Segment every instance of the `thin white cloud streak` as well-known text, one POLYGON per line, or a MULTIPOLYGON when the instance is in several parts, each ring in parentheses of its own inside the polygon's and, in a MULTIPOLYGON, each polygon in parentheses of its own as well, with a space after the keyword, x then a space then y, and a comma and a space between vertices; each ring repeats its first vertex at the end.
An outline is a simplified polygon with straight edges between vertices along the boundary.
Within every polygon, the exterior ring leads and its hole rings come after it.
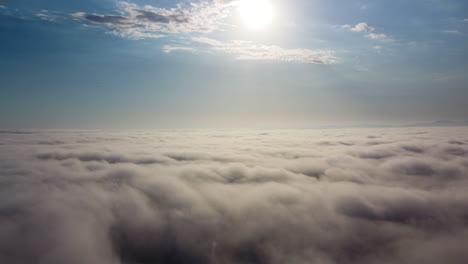
POLYGON ((195 51, 195 49, 190 47, 175 46, 169 45, 164 45, 163 48, 163 52, 168 54, 173 52, 176 51, 191 51, 191 52, 195 51))
POLYGON ((106 33, 124 38, 136 40, 145 39, 157 39, 167 37, 165 36, 167 35, 144 32, 137 30, 129 30, 125 31, 117 30, 111 30, 113 31, 106 32, 106 33))
POLYGON ((41 18, 39 19, 47 21, 51 22, 55 22, 58 18, 57 16, 50 14, 48 10, 41 10, 40 12, 36 14, 36 17, 41 18))
POLYGON ((210 49, 217 52, 234 55, 237 60, 249 60, 272 61, 306 63, 315 64, 334 64, 338 63, 338 58, 335 56, 333 51, 327 50, 294 49, 286 49, 278 46, 272 45, 255 44, 255 43, 248 41, 235 40, 227 42, 223 42, 205 37, 201 37, 197 38, 192 38, 192 42, 203 44, 209 46, 210 49))
POLYGON ((390 42, 394 40, 385 34, 378 34, 370 33, 372 34, 368 34, 365 36, 371 39, 376 40, 383 42, 390 42))
POLYGON ((442 32, 444 33, 456 35, 463 35, 463 33, 458 30, 443 30, 442 32))

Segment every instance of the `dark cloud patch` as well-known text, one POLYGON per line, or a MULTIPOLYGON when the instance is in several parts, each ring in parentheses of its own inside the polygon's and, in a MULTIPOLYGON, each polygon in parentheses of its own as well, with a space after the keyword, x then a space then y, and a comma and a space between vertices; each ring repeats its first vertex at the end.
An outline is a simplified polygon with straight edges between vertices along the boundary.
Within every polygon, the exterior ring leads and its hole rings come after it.
POLYGON ((104 25, 111 29, 110 33, 123 37, 134 39, 155 38, 160 38, 170 34, 189 33, 193 32, 202 33, 212 32, 221 28, 224 24, 220 23, 221 20, 229 16, 231 4, 221 1, 202 1, 202 2, 183 5, 179 5, 175 8, 167 9, 154 7, 149 5, 141 6, 125 2, 120 2, 120 8, 117 15, 92 14, 83 12, 79 12, 71 14, 75 19, 90 23, 104 25))
POLYGON ((190 21, 188 19, 183 13, 166 16, 153 12, 142 10, 134 10, 140 14, 136 16, 139 19, 145 20, 156 23, 168 23, 172 22, 179 23, 186 23, 190 21))
POLYGON ((66 143, 64 141, 56 140, 43 140, 45 141, 41 141, 37 142, 37 144, 42 145, 61 145, 66 143))
POLYGON ((465 243, 468 238, 468 164, 463 145, 447 143, 447 136, 459 141, 466 135, 466 129, 427 128, 426 139, 414 138, 416 129, 388 130, 357 129, 346 133, 340 130, 314 131, 236 131, 108 132, 45 132, 30 134, 3 134, 0 141, 0 245, 0 263, 73 263, 129 264, 142 263, 199 263, 256 264, 260 263, 387 264, 399 263, 460 264, 468 261, 465 243), (386 144, 375 146, 367 144, 367 135, 381 135, 386 144), (352 142, 353 146, 344 145, 339 142, 352 142))
POLYGON ((384 150, 373 150, 375 151, 365 152, 361 152, 357 154, 357 156, 363 159, 386 159, 395 156, 395 154, 391 152, 384 150))
POLYGON ((424 148, 418 146, 410 145, 405 145, 401 147, 404 150, 411 152, 418 153, 422 153, 424 152, 424 148))
POLYGON ((455 140, 451 140, 450 139, 449 144, 458 145, 466 145, 466 143, 461 141, 455 140))
POLYGON ((444 152, 451 155, 458 156, 463 156, 467 155, 468 151, 464 148, 460 147, 448 147, 450 148, 445 148, 444 152))
POLYGON ((122 16, 102 15, 88 14, 84 14, 83 18, 88 21, 93 23, 104 24, 122 24, 126 23, 126 18, 122 16))
POLYGON ((374 141, 369 141, 368 140, 367 145, 372 145, 370 146, 375 145, 382 145, 390 143, 385 141, 372 140, 374 141))
POLYGON ((413 159, 406 159, 408 160, 404 160, 398 161, 393 163, 392 168, 393 170, 399 174, 407 175, 426 176, 430 176, 436 173, 435 172, 435 171, 431 164, 423 160, 413 159))
POLYGON ((27 134, 32 134, 35 132, 23 131, 14 131, 4 130, 0 130, 0 134, 20 134, 18 135, 27 134))
POLYGON ((36 158, 43 160, 56 160, 60 161, 72 159, 77 159, 83 162, 93 162, 91 161, 106 162, 111 164, 122 163, 147 164, 163 163, 169 160, 162 158, 147 157, 133 158, 124 155, 114 154, 106 154, 94 152, 84 153, 62 153, 52 152, 50 153, 46 153, 38 154, 36 158))
POLYGON ((208 156, 203 154, 197 153, 167 153, 166 156, 177 161, 191 161, 204 160, 208 159, 208 156))

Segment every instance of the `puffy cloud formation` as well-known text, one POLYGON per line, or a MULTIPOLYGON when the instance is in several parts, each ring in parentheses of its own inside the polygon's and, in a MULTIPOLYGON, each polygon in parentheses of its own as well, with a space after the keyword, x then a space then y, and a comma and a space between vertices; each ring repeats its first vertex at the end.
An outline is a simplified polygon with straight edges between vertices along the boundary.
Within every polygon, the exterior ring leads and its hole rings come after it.
POLYGON ((155 7, 149 5, 141 6, 125 2, 121 3, 122 7, 119 15, 107 15, 79 12, 71 14, 74 18, 88 22, 93 24, 104 25, 112 29, 111 33, 124 37, 137 39, 146 38, 159 38, 165 36, 162 34, 190 33, 192 32, 205 33, 212 32, 220 27, 220 20, 226 17, 230 14, 230 7, 235 1, 204 1, 197 3, 193 3, 189 5, 179 5, 175 8, 168 9, 155 7))
POLYGON ((274 61, 293 62, 317 64, 334 64, 338 62, 338 59, 334 56, 334 52, 330 50, 291 49, 286 49, 278 46, 272 45, 255 44, 255 43, 249 41, 233 40, 235 41, 223 42, 208 38, 201 37, 199 38, 192 38, 192 41, 201 44, 208 45, 212 50, 223 53, 234 55, 239 60, 255 60, 274 61))
POLYGON ((354 26, 349 25, 345 25, 341 26, 342 28, 352 32, 369 33, 369 34, 366 35, 366 37, 371 39, 376 40, 383 42, 391 42, 393 39, 385 34, 381 33, 370 33, 375 31, 375 28, 371 26, 366 23, 362 22, 363 23, 359 23, 354 26))
POLYGON ((468 209, 468 128, 402 128, 396 129, 287 130, 267 131, 172 131, 150 132, 34 131, 2 131, 0 139, 0 249, 0 263, 80 263, 123 264, 143 263, 307 263, 336 264, 401 263, 467 263, 468 209))
POLYGON ((351 31, 356 32, 370 32, 375 30, 375 28, 370 26, 366 23, 362 22, 364 23, 359 23, 357 24, 353 27, 349 25, 344 25, 343 28, 348 29, 351 31))

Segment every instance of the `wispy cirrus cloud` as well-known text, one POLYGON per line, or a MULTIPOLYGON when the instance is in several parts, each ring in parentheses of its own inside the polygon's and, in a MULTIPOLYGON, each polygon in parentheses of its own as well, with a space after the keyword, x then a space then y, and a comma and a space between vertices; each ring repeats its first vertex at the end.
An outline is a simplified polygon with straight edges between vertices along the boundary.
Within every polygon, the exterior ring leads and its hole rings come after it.
POLYGON ((176 46, 168 45, 164 45, 163 48, 163 52, 168 54, 173 52, 176 51, 194 51, 195 49, 191 47, 176 46))
POLYGON ((111 29, 111 33, 121 36, 135 39, 148 38, 158 38, 164 36, 161 34, 194 33, 207 33, 219 30, 222 26, 220 20, 229 16, 231 7, 234 2, 217 0, 209 2, 205 1, 188 5, 177 5, 177 7, 169 9, 155 7, 148 5, 142 7, 132 3, 122 2, 119 14, 109 15, 79 12, 70 15, 76 19, 93 24, 106 26, 111 29))
POLYGON ((288 49, 273 45, 258 44, 248 41, 236 40, 225 42, 203 37, 199 37, 197 38, 192 38, 193 42, 208 46, 211 50, 222 53, 233 55, 239 60, 254 60, 273 61, 292 62, 316 64, 334 64, 338 63, 338 59, 331 50, 321 50, 299 49, 288 49))
POLYGON ((42 10, 36 14, 36 18, 37 16, 39 19, 51 22, 55 22, 58 18, 57 16, 52 14, 47 10, 42 10))
POLYGON ((382 34, 370 33, 371 34, 367 34, 366 37, 371 39, 376 40, 383 42, 390 42, 394 40, 386 34, 382 34))
POLYGON ((463 35, 463 33, 461 31, 457 30, 442 30, 443 33, 451 34, 456 35, 463 35))

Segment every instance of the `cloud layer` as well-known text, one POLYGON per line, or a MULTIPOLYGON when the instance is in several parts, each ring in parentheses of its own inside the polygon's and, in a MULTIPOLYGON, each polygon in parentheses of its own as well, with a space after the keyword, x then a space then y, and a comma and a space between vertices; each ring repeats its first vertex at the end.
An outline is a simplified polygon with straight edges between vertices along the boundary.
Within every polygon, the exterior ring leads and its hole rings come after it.
POLYGON ((468 235, 468 130, 464 128, 404 128, 387 129, 241 131, 94 132, 88 131, 3 131, 0 140, 0 245, 0 263, 100 263, 104 264, 157 263, 383 263, 467 263, 466 243, 468 235))

